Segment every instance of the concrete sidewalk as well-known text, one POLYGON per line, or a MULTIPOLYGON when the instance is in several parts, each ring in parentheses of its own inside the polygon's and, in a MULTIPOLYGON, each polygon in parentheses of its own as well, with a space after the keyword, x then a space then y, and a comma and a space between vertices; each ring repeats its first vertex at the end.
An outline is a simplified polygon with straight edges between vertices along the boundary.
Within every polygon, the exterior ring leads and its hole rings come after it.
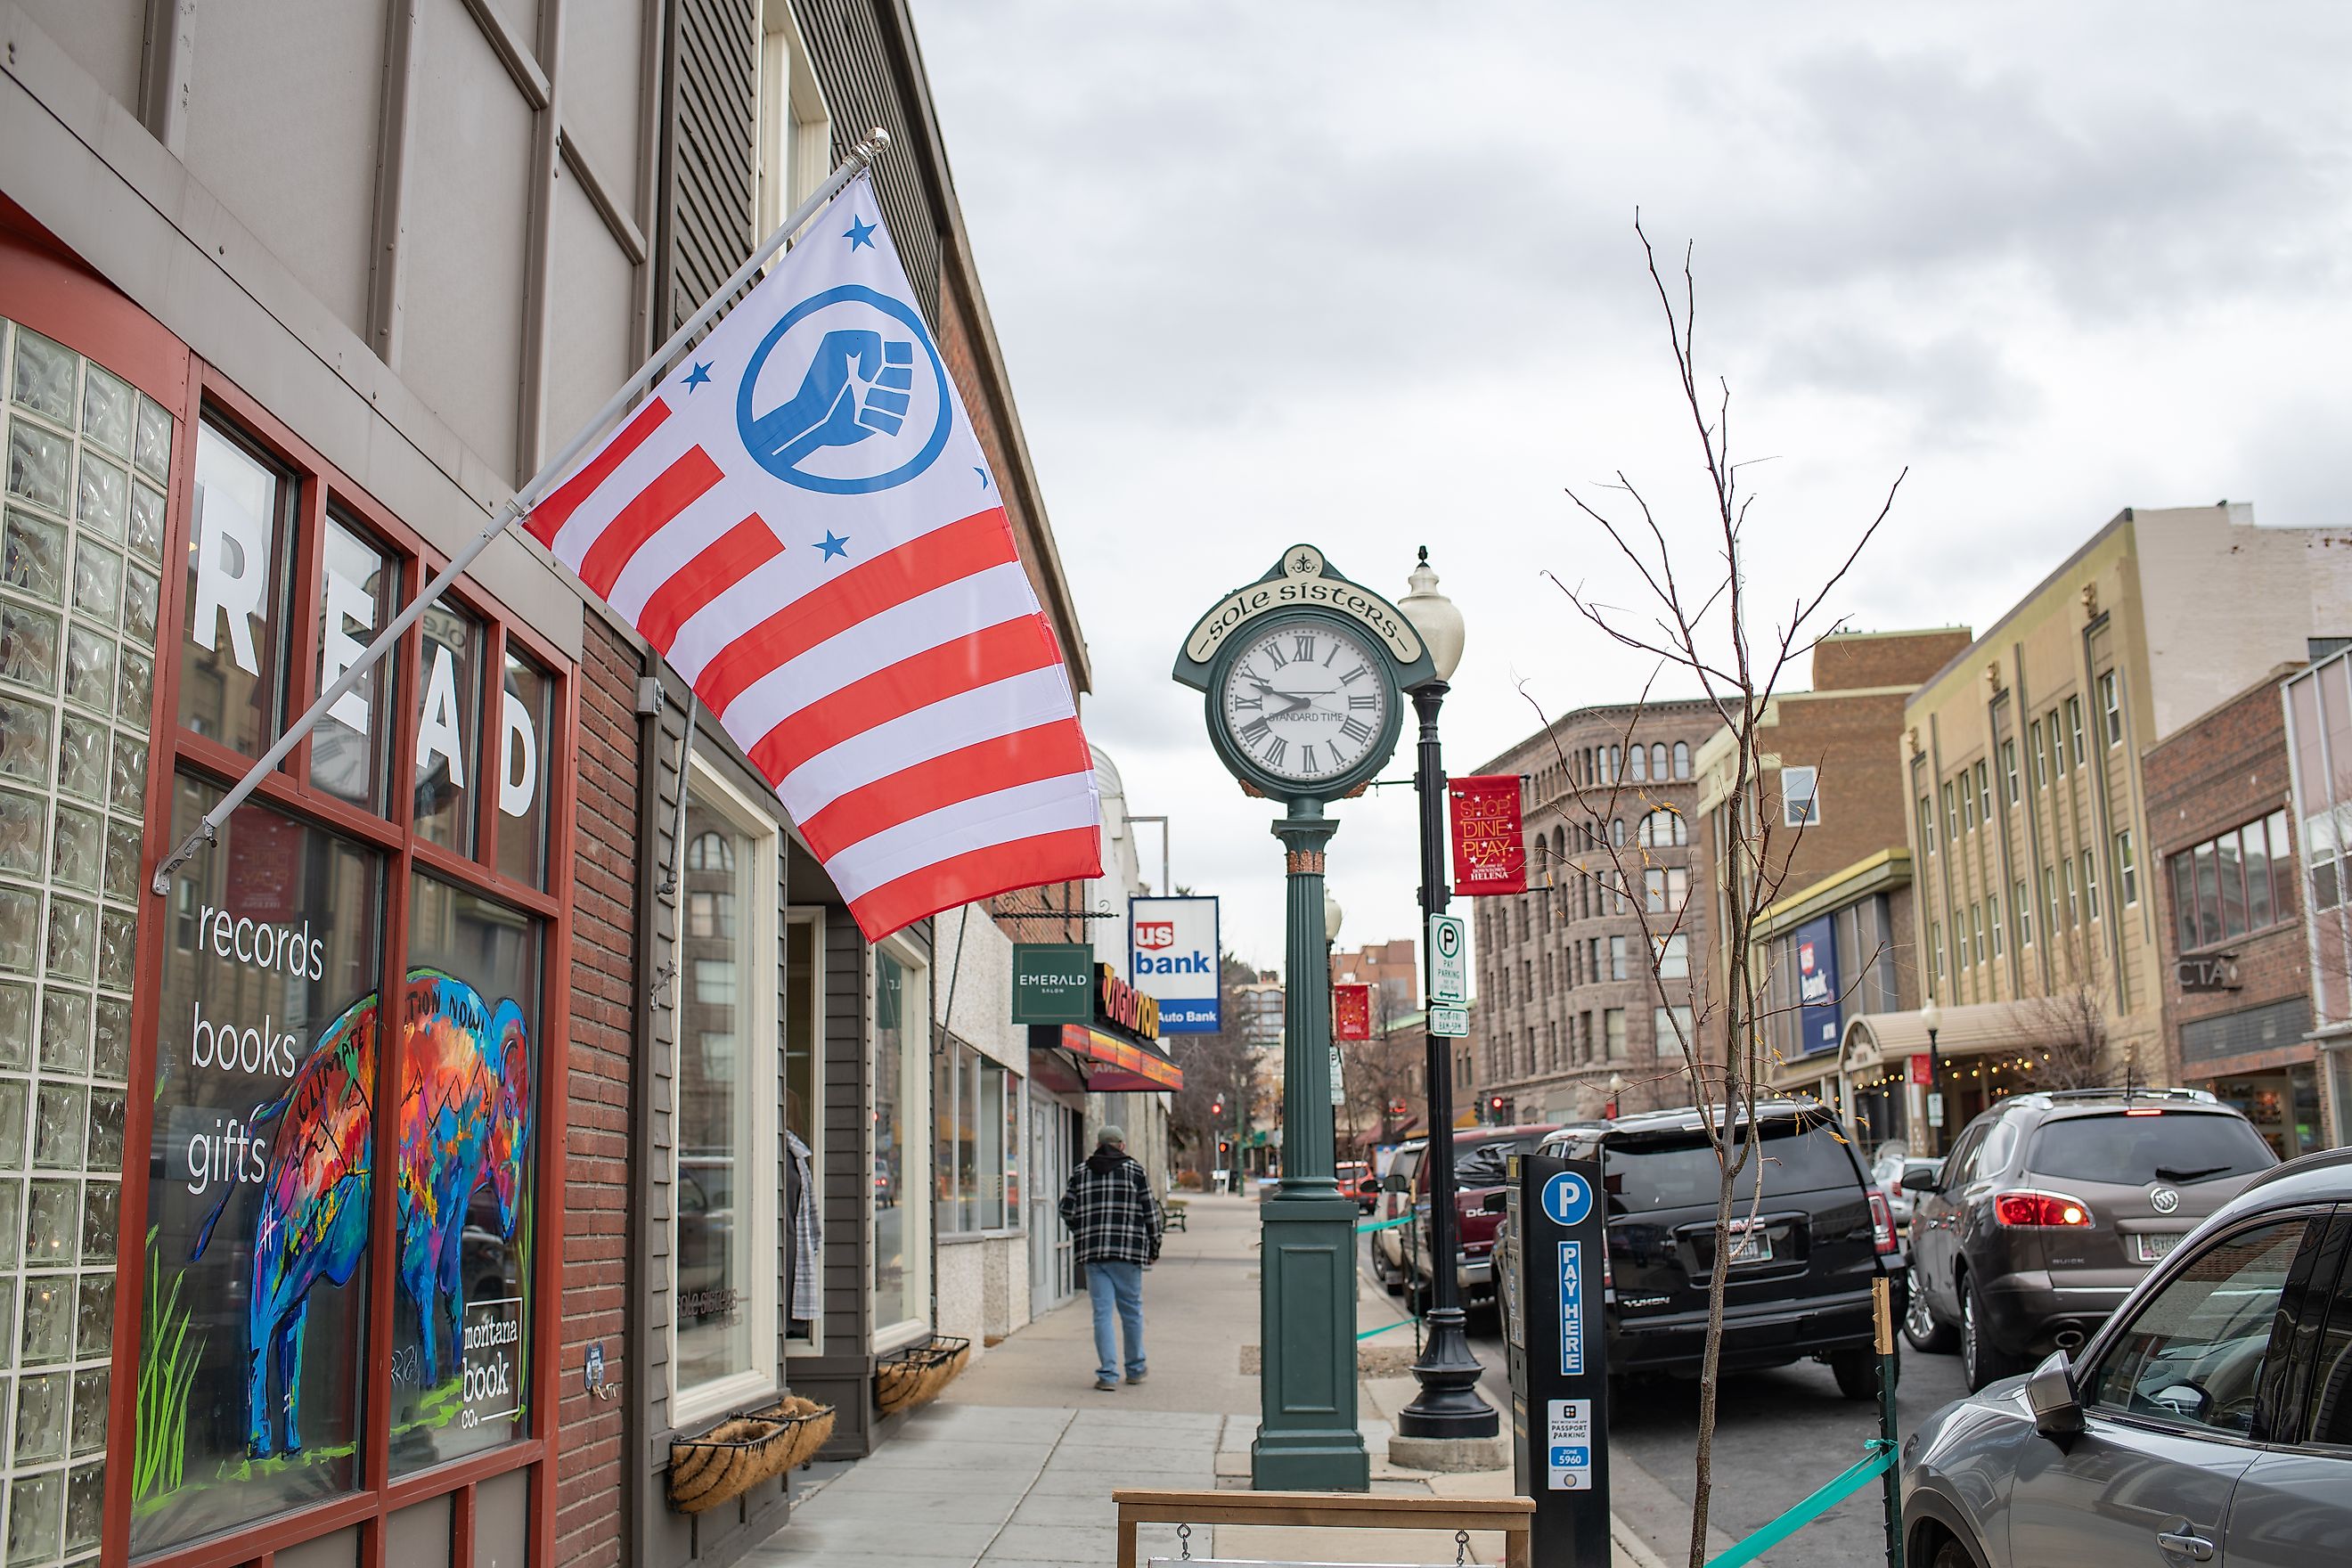
MULTIPOLYGON (((1094 1391, 1091 1312, 1083 1298, 1050 1313, 993 1347, 879 1453, 852 1466, 803 1471, 792 1522, 747 1559, 761 1568, 1106 1568, 1117 1560, 1113 1489, 1246 1489, 1258 1401, 1255 1359, 1259 1310, 1256 1205, 1244 1198, 1192 1196, 1187 1230, 1169 1235, 1161 1263, 1145 1277, 1149 1379, 1110 1394, 1094 1391)), ((1191 1555, 1313 1562, 1453 1563, 1456 1542, 1446 1532, 1350 1531, 1199 1527, 1191 1533, 1191 1555)), ((1377 1492, 1465 1497, 1511 1496, 1509 1472, 1440 1476, 1390 1467, 1384 1456, 1394 1409, 1412 1395, 1411 1377, 1377 1376, 1365 1383, 1360 1414, 1377 1492)), ((1367 1286, 1359 1298, 1359 1321, 1366 1330, 1393 1324, 1364 1343, 1404 1352, 1369 1360, 1409 1361, 1412 1333, 1394 1301, 1367 1286)), ((1174 1526, 1143 1532, 1144 1557, 1181 1555, 1174 1526)), ((1655 1560, 1616 1530, 1622 1568, 1655 1568, 1655 1560)), ((1499 1562, 1500 1535, 1472 1536, 1472 1561, 1499 1562)))

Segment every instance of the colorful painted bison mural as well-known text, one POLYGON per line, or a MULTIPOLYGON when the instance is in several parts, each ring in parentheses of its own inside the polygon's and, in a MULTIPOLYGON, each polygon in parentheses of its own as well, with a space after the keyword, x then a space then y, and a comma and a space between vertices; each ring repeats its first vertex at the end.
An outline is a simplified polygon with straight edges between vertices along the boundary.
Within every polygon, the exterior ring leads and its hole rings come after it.
MULTIPOLYGON (((532 1120, 528 1040, 521 1011, 510 999, 490 1009, 472 987, 437 970, 415 969, 408 976, 403 1022, 397 1205, 399 1280, 421 1321, 424 1381, 430 1386, 443 1378, 442 1356, 462 1343, 461 1237, 471 1196, 487 1181, 494 1195, 502 1238, 511 1239, 520 1221, 532 1120)), ((373 1139, 372 1103, 379 1032, 377 997, 370 993, 341 1014, 277 1099, 253 1110, 256 1129, 274 1124, 255 1237, 248 1313, 247 1447, 253 1457, 300 1450, 299 1394, 308 1292, 320 1281, 346 1285, 365 1254, 373 1139), (283 1408, 282 1442, 271 1416, 283 1408), (273 1371, 280 1397, 270 1398, 273 1371)), ((235 1188, 231 1186, 205 1220, 189 1256, 201 1258, 235 1188)))

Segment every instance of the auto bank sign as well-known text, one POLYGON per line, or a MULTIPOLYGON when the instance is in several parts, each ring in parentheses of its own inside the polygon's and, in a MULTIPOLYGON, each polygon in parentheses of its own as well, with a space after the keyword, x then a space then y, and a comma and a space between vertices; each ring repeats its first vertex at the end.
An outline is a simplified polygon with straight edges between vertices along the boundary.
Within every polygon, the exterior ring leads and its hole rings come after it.
POLYGON ((1218 900, 1213 897, 1139 897, 1130 899, 1129 973, 1135 987, 1159 1000, 1161 1033, 1213 1033, 1221 1030, 1218 900))

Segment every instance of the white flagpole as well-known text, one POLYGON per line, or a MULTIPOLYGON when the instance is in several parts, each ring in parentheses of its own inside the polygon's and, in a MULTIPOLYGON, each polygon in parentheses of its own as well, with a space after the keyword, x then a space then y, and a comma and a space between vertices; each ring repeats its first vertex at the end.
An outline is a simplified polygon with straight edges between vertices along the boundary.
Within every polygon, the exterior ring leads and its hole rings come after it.
POLYGON ((314 726, 364 677, 515 518, 528 511, 594 440, 603 434, 666 369, 680 349, 725 308, 736 292, 890 142, 888 132, 877 127, 857 144, 816 191, 796 207, 719 288, 571 438, 562 448, 494 513, 478 533, 324 691, 209 812, 183 843, 159 864, 150 884, 157 896, 168 893, 170 876, 191 858, 200 846, 216 843, 218 829, 314 726))

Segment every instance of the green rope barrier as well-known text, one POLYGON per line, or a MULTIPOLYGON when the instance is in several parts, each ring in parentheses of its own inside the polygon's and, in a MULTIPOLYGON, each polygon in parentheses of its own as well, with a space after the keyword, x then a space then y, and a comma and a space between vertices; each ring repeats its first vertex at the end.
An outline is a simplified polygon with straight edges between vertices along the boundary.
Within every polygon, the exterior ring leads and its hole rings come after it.
POLYGON ((1388 1220, 1368 1223, 1359 1223, 1355 1228, 1359 1234, 1397 1227, 1409 1224, 1419 1216, 1408 1214, 1388 1220))
POLYGON ((1706 1563, 1706 1568, 1741 1568, 1817 1519, 1844 1499, 1862 1489, 1892 1466, 1897 1458, 1895 1445, 1882 1438, 1868 1439, 1869 1456, 1753 1533, 1706 1563))

